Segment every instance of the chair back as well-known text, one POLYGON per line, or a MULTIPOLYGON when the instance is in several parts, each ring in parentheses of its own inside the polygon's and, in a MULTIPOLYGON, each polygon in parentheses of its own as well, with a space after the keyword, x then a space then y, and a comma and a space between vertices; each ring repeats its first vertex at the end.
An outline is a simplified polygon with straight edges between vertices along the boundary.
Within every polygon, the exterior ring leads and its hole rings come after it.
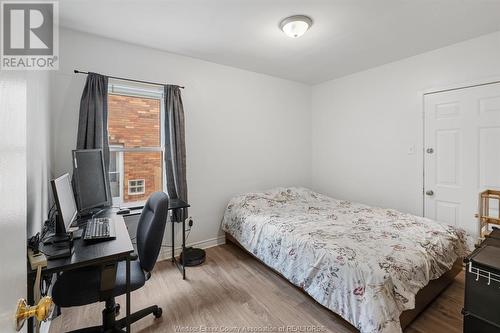
POLYGON ((159 254, 161 248, 168 212, 168 196, 162 192, 154 192, 148 199, 144 207, 139 220, 136 234, 137 242, 137 250, 141 266, 144 271, 149 272, 153 269, 159 254))

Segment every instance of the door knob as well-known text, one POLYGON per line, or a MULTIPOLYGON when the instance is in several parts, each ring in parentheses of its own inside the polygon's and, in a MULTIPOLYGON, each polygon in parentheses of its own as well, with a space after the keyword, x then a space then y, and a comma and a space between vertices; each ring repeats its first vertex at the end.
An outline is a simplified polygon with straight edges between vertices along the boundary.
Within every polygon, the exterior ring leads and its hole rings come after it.
POLYGON ((427 194, 425 195, 431 196, 435 195, 434 194, 433 190, 429 190, 425 192, 427 194))
POLYGON ((15 318, 15 327, 16 331, 20 331, 24 324, 26 320, 31 317, 35 317, 39 321, 43 321, 47 319, 50 314, 52 310, 53 304, 52 297, 46 296, 39 300, 37 305, 33 306, 29 306, 25 300, 21 299, 18 301, 15 318))

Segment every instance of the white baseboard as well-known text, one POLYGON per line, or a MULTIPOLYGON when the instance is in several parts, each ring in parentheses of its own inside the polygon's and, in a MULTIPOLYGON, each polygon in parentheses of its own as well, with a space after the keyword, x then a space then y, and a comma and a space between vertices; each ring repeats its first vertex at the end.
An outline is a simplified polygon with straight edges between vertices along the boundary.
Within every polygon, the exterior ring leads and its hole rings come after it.
MULTIPOLYGON (((218 237, 191 243, 187 243, 185 247, 195 247, 205 249, 216 246, 225 244, 225 235, 218 237)), ((166 260, 171 258, 171 252, 172 252, 170 247, 162 247, 158 259, 158 261, 166 260)), ((174 248, 174 255, 179 256, 182 250, 182 246, 180 245, 174 248)))

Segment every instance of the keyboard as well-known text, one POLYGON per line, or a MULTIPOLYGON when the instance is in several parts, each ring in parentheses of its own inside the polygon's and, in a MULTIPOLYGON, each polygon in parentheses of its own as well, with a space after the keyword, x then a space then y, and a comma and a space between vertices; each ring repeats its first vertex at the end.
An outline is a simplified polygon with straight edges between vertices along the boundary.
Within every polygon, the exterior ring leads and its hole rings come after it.
POLYGON ((111 239, 116 238, 115 228, 115 224, 113 219, 106 217, 102 218, 94 218, 88 221, 87 224, 84 235, 84 241, 90 241, 107 240, 111 239))

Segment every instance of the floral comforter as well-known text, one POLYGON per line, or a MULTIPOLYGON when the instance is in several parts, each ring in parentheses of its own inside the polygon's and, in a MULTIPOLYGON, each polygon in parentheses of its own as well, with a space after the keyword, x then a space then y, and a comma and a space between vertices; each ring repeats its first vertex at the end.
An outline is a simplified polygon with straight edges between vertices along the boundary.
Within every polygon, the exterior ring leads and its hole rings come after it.
POLYGON ((377 208, 341 200, 336 200, 304 188, 280 188, 261 193, 251 193, 233 198, 227 206, 223 220, 223 230, 230 234, 259 259, 305 291, 317 301, 341 316, 363 332, 401 332, 399 317, 404 310, 415 308, 415 294, 431 280, 439 277, 450 268, 457 259, 466 255, 470 248, 465 231, 427 219, 389 209, 377 208))

